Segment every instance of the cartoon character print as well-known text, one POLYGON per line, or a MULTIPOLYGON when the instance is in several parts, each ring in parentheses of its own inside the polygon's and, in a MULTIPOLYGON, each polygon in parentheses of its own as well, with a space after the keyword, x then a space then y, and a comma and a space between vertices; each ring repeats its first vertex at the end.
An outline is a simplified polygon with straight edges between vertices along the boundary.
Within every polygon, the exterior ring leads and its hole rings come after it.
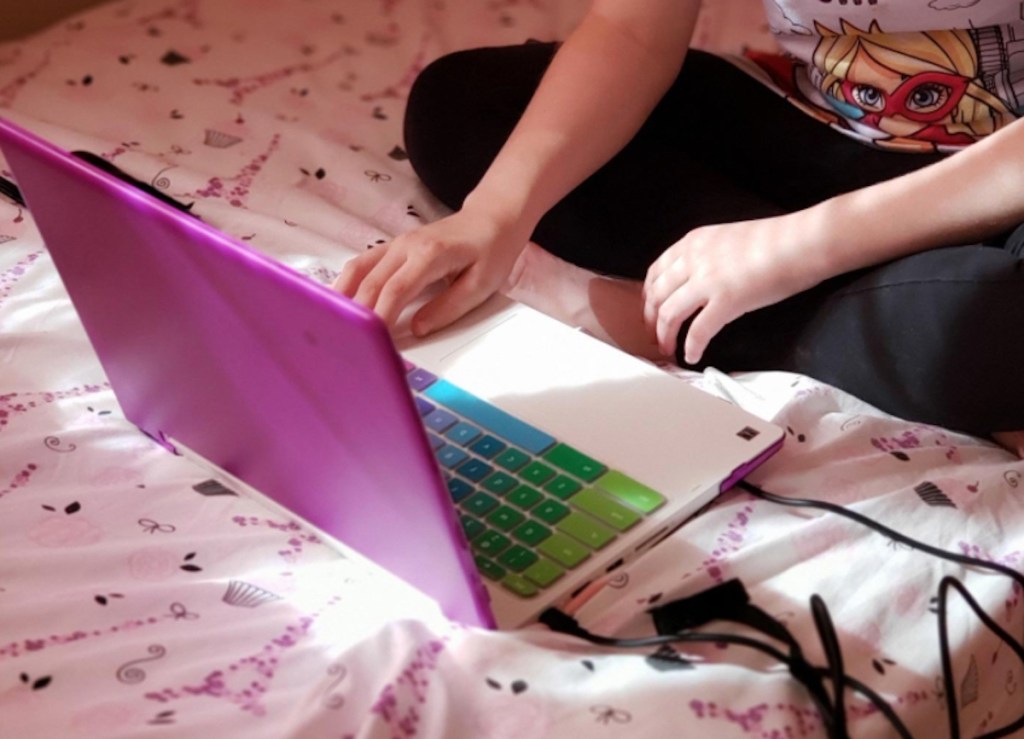
POLYGON ((942 145, 967 145, 1012 121, 1013 115, 1002 101, 982 86, 979 76, 978 50, 970 33, 964 30, 885 34, 875 20, 865 32, 842 20, 838 33, 816 23, 821 39, 815 52, 812 78, 828 103, 858 131, 873 138, 878 136, 895 141, 919 141, 942 145))
POLYGON ((793 101, 821 119, 863 137, 884 148, 929 149, 965 146, 995 131, 1016 118, 1006 103, 984 86, 976 30, 953 29, 924 32, 884 33, 877 21, 872 21, 866 31, 843 19, 837 31, 816 22, 814 27, 820 36, 809 68, 799 61, 753 54, 752 58, 793 101))

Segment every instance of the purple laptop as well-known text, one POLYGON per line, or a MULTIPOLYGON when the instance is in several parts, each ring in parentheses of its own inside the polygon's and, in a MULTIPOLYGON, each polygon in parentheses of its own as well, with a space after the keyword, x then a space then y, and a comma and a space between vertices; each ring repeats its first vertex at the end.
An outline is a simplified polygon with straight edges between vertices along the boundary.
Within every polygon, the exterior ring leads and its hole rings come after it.
POLYGON ((406 371, 384 325, 372 312, 0 118, 0 144, 127 418, 163 445, 174 439, 433 597, 449 617, 468 624, 492 627, 495 621, 406 382, 406 371))

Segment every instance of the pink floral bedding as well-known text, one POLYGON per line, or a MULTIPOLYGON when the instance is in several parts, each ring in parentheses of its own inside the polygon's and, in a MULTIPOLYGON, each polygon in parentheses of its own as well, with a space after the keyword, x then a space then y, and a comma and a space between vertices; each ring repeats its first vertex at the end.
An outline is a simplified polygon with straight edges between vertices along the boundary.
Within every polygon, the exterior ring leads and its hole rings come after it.
MULTIPOLYGON (((736 646, 713 645, 630 652, 601 649, 539 629, 487 634, 449 623, 421 596, 359 556, 330 548, 303 526, 225 488, 189 462, 169 455, 124 421, 28 213, 0 197, 0 735, 15 737, 516 737, 621 736, 812 737, 825 735, 807 694, 771 661, 736 646)), ((459 47, 562 37, 581 12, 582 0, 121 0, 85 13, 30 39, 0 46, 1 113, 69 148, 89 148, 178 199, 194 202, 205 220, 319 280, 330 282, 347 250, 360 250, 444 213, 415 179, 405 159, 400 134, 403 99, 416 72, 433 57, 459 47)), ((1023 593, 1002 578, 941 564, 834 516, 781 508, 733 491, 628 571, 582 610, 581 621, 599 633, 651 634, 646 608, 735 577, 742 578, 756 603, 797 632, 812 660, 823 660, 807 603, 814 592, 825 598, 837 626, 848 671, 884 695, 919 738, 947 735, 933 596, 943 574, 961 576, 996 621, 1019 639, 1024 633, 1023 593)), ((773 372, 730 377, 712 371, 681 376, 788 429, 787 445, 754 479, 773 492, 839 502, 937 546, 1024 569, 1024 464, 986 441, 894 419, 809 378, 773 372)), ((965 736, 999 728, 1024 711, 1024 667, 954 598, 950 608, 954 683, 965 736)), ((714 3, 697 33, 701 45, 718 48, 749 39, 735 30, 751 3, 714 3)), ((884 720, 860 698, 850 698, 850 730, 857 737, 890 736, 884 720)))

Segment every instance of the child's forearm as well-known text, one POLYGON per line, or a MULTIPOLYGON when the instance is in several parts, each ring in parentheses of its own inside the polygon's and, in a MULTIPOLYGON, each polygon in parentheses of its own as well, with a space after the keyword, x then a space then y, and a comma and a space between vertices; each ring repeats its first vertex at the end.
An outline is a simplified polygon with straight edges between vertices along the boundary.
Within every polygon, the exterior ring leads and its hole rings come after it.
POLYGON ((534 225, 544 213, 627 144, 676 77, 687 48, 699 5, 698 0, 646 0, 642 3, 599 0, 559 50, 524 115, 477 188, 467 198, 464 206, 484 209, 506 220, 534 225))
POLYGON ((1022 119, 940 162, 904 176, 836 197, 804 212, 810 228, 819 228, 830 237, 823 241, 818 258, 808 255, 814 268, 823 278, 937 247, 972 243, 1001 232, 1024 221, 1024 123, 1022 119))

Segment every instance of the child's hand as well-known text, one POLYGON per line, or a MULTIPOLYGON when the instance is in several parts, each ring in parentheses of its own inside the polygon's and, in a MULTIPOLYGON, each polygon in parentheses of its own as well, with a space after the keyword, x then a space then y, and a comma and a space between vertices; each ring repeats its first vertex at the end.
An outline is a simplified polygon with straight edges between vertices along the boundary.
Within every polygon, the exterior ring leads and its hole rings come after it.
POLYGON ((415 313, 412 323, 413 334, 422 336, 452 323, 488 298, 502 286, 529 237, 529 229, 506 224, 493 217, 464 209, 445 218, 404 234, 349 261, 335 282, 334 289, 375 310, 388 325, 394 325, 403 309, 420 295, 431 284, 443 279, 449 286, 415 313))
POLYGON ((818 254, 810 253, 817 243, 811 236, 825 225, 814 220, 817 214, 811 210, 777 217, 697 228, 664 252, 648 270, 644 286, 644 321, 655 334, 661 351, 668 356, 675 355, 678 334, 683 323, 696 314, 685 337, 684 356, 688 364, 698 363, 710 341, 725 325, 746 313, 779 301, 811 287, 824 277, 815 277, 818 254))

